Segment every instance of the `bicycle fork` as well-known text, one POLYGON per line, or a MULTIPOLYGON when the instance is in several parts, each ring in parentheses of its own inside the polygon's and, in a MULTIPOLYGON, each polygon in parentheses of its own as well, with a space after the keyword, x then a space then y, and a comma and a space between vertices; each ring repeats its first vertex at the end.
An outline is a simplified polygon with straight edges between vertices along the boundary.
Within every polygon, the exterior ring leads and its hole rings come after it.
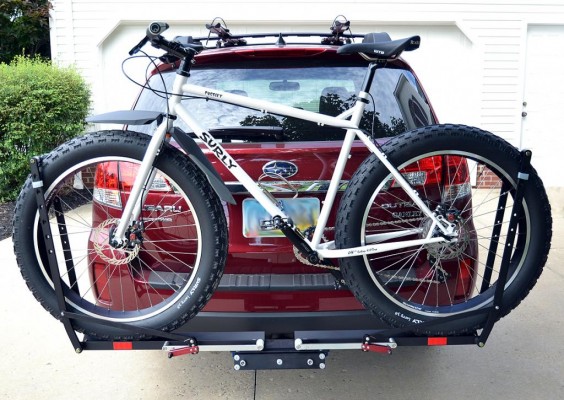
POLYGON ((154 166, 162 145, 165 140, 169 140, 166 136, 171 120, 167 118, 157 128, 149 143, 148 147, 139 167, 137 174, 128 199, 124 208, 121 219, 110 238, 110 244, 114 247, 118 248, 123 247, 129 242, 126 236, 135 224, 142 211, 142 205, 154 180, 156 173, 154 166))

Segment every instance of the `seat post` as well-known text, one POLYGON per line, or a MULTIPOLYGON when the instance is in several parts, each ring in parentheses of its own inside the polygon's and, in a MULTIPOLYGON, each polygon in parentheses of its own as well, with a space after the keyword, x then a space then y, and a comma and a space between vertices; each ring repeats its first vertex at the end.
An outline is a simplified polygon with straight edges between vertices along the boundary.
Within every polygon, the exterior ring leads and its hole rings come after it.
POLYGON ((362 86, 360 90, 368 93, 370 90, 376 70, 379 68, 380 64, 377 62, 373 62, 369 64, 362 86))

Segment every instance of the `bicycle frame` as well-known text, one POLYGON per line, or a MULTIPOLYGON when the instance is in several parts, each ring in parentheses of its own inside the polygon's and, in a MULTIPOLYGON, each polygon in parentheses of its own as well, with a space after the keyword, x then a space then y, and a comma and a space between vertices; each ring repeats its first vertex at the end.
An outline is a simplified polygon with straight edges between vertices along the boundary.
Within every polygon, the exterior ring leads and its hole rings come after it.
POLYGON ((290 225, 291 229, 321 258, 338 258, 365 255, 434 243, 445 242, 456 236, 455 226, 447 222, 445 218, 431 211, 402 175, 364 132, 359 129, 359 124, 368 100, 370 86, 378 65, 374 63, 369 65, 363 86, 359 92, 355 106, 335 117, 329 116, 288 106, 187 83, 188 74, 178 73, 174 81, 172 94, 168 101, 168 117, 156 128, 140 167, 120 222, 115 231, 114 239, 119 243, 124 243, 126 230, 136 221, 140 209, 138 206, 151 184, 155 174, 152 166, 162 144, 168 138, 167 133, 176 117, 184 121, 192 131, 223 164, 272 217, 280 221, 288 221, 288 217, 273 197, 265 192, 240 166, 214 138, 181 103, 182 97, 187 95, 253 109, 266 113, 292 117, 320 124, 342 128, 347 130, 320 214, 311 240, 305 238, 297 228, 290 225), (322 235, 327 223, 355 137, 360 139, 370 151, 375 154, 392 175, 398 184, 425 215, 432 220, 432 224, 425 238, 385 243, 380 243, 387 240, 421 233, 423 229, 412 229, 369 235, 362 246, 345 249, 336 249, 333 241, 321 243, 322 235), (443 236, 431 237, 437 228, 442 232, 443 236))

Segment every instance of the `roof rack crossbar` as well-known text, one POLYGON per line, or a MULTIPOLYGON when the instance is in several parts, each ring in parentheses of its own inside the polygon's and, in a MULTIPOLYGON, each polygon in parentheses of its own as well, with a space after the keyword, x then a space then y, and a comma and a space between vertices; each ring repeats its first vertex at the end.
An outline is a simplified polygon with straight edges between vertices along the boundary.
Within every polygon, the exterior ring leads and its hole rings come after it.
MULTIPOLYGON (((320 44, 328 44, 341 45, 347 43, 351 43, 352 40, 358 38, 364 38, 364 34, 349 34, 339 35, 339 41, 331 41, 335 36, 330 33, 306 32, 273 32, 271 33, 254 33, 235 35, 231 35, 228 41, 223 42, 223 46, 239 46, 247 44, 245 39, 251 39, 272 38, 274 39, 272 43, 252 43, 256 45, 273 44, 283 45, 287 43, 285 39, 294 37, 297 38, 321 38, 320 44)), ((190 42, 205 42, 210 39, 207 37, 191 37, 190 42)), ((293 44, 311 44, 313 43, 291 42, 293 44)), ((218 43, 223 41, 219 38, 218 43)), ((215 45, 219 47, 221 45, 215 45)))

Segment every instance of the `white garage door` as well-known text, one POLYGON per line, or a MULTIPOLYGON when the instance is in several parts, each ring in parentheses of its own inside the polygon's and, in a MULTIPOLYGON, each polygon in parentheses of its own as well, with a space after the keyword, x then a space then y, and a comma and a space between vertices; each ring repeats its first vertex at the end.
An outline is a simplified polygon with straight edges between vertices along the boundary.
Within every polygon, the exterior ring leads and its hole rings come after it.
POLYGON ((523 110, 527 113, 523 120, 523 134, 522 147, 531 149, 533 153, 533 164, 547 187, 564 186, 564 176, 561 171, 562 156, 561 152, 564 148, 564 127, 561 122, 564 94, 564 53, 560 50, 564 39, 564 26, 530 26, 528 31, 526 65, 525 95, 523 100, 527 103, 523 110))

